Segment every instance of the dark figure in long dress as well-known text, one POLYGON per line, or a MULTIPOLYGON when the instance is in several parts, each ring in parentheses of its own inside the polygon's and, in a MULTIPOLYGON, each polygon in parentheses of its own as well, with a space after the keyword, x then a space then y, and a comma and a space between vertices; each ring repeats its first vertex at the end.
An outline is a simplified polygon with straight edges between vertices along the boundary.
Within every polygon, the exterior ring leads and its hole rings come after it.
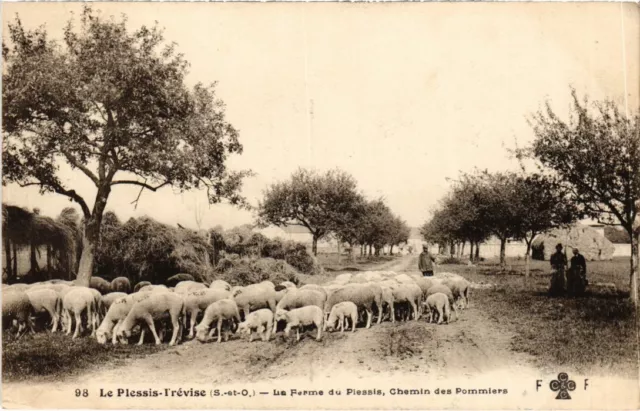
POLYGON ((567 264, 567 260, 566 256, 562 251, 563 246, 559 243, 556 247, 556 252, 551 256, 550 261, 552 272, 551 282, 549 290, 549 295, 562 295, 565 291, 565 271, 567 264))
POLYGON ((573 248, 573 256, 570 262, 571 264, 567 274, 567 290, 570 295, 579 295, 583 294, 588 284, 588 281, 586 277, 586 261, 583 255, 580 254, 578 248, 573 248))

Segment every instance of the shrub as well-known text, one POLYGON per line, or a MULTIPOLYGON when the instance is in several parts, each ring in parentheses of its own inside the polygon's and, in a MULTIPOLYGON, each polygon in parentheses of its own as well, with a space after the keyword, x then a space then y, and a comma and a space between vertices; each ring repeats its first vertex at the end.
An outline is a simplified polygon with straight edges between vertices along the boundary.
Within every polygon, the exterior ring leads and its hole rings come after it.
MULTIPOLYGON (((226 260, 225 269, 218 272, 216 278, 222 279, 228 282, 232 285, 241 285, 241 286, 258 283, 267 280, 272 281, 275 285, 285 281, 289 281, 299 284, 298 273, 294 268, 284 261, 271 258, 262 258, 258 259, 245 257, 234 261, 226 260)), ((217 269, 222 268, 219 263, 217 269)))

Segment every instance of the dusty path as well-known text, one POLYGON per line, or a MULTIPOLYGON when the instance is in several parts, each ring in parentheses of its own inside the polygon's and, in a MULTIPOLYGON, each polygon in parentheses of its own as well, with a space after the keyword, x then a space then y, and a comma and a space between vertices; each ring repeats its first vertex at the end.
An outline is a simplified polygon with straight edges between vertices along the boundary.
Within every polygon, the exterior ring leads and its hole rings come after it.
MULTIPOLYGON (((498 323, 484 315, 481 301, 474 300, 472 295, 470 307, 462 313, 459 321, 439 326, 424 321, 375 325, 368 329, 359 329, 354 333, 327 333, 320 342, 314 341, 312 331, 299 343, 292 344, 279 335, 270 342, 255 341, 251 343, 237 337, 227 343, 202 344, 192 341, 140 359, 133 360, 120 367, 101 366, 81 376, 57 383, 43 383, 41 389, 62 389, 67 386, 118 383, 164 383, 205 382, 215 384, 273 381, 289 378, 303 379, 328 378, 339 373, 357 379, 379 376, 398 377, 412 375, 432 378, 469 377, 507 368, 512 371, 535 372, 527 355, 512 352, 509 347, 512 335, 498 323)), ((417 255, 410 255, 383 265, 379 269, 408 272, 417 271, 417 255)), ((11 388, 12 384, 6 384, 4 389, 11 388)))

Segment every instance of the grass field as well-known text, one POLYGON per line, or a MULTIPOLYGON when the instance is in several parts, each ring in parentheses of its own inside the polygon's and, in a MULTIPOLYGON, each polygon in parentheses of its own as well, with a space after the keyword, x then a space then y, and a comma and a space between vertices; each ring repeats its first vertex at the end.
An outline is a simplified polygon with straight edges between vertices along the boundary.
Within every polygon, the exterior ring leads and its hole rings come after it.
POLYGON ((638 374, 637 343, 637 318, 628 297, 629 271, 629 261, 625 258, 588 263, 588 278, 591 283, 614 283, 619 291, 607 291, 600 289, 587 292, 585 296, 578 298, 560 297, 551 299, 544 291, 550 282, 549 263, 542 261, 531 261, 531 288, 524 287, 524 261, 508 261, 508 271, 500 271, 495 261, 484 262, 475 267, 461 266, 441 266, 439 270, 459 273, 475 283, 495 284, 495 287, 473 290, 472 302, 482 305, 482 310, 495 321, 506 324, 515 331, 517 336, 512 342, 512 349, 533 355, 540 367, 550 372, 559 368, 568 369, 587 374, 595 372, 609 372, 635 378, 638 374))
POLYGON ((98 344, 95 339, 87 338, 80 338, 73 341, 70 336, 59 333, 54 334, 46 332, 23 336, 17 340, 7 332, 3 332, 2 355, 2 374, 3 382, 19 381, 25 379, 34 380, 53 380, 85 371, 87 368, 109 362, 116 366, 122 363, 127 359, 147 355, 165 349, 165 345, 157 346, 153 344, 146 344, 142 346, 104 345, 98 344))

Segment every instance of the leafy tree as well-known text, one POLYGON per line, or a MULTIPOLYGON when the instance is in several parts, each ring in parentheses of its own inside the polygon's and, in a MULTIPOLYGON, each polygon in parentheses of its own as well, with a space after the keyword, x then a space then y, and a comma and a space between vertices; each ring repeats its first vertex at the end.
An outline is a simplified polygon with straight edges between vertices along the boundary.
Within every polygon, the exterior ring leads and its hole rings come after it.
POLYGON ((390 248, 389 253, 393 256, 393 247, 400 244, 408 242, 410 234, 410 228, 404 220, 397 216, 394 216, 392 221, 391 230, 390 236, 388 240, 388 244, 390 248))
POLYGON ((278 226, 286 226, 293 225, 302 226, 308 229, 313 238, 312 248, 313 254, 317 256, 317 242, 331 233, 339 231, 347 225, 352 224, 361 211, 360 204, 360 196, 357 190, 356 181, 348 174, 340 170, 331 170, 321 174, 308 170, 300 169, 293 173, 290 180, 274 183, 264 191, 264 198, 258 208, 258 222, 262 227, 271 224, 278 226))
POLYGON ((619 224, 625 229, 631 244, 630 282, 631 296, 634 302, 638 304, 638 260, 640 229, 633 224, 637 219, 640 206, 640 110, 630 114, 622 113, 616 104, 609 100, 590 104, 588 100, 580 101, 575 90, 572 90, 572 109, 568 120, 561 119, 553 110, 547 101, 545 110, 537 112, 530 121, 536 136, 531 146, 519 153, 537 159, 542 167, 553 172, 570 187, 573 200, 582 206, 585 214, 607 225, 619 224))
POLYGON ((3 42, 3 130, 4 134, 3 167, 3 184, 16 183, 22 186, 38 186, 41 192, 54 192, 65 196, 80 205, 84 219, 83 246, 78 280, 87 286, 92 272, 94 248, 98 245, 103 214, 111 191, 116 185, 133 185, 154 192, 164 186, 173 186, 181 190, 206 188, 211 204, 227 199, 233 204, 245 205, 239 192, 242 180, 248 173, 229 171, 225 165, 228 155, 242 152, 237 131, 225 120, 223 103, 216 97, 213 86, 198 84, 190 90, 185 84, 188 62, 170 45, 164 46, 162 31, 156 27, 143 26, 132 32, 127 29, 126 20, 105 19, 87 5, 82 13, 78 28, 71 19, 65 28, 62 45, 49 39, 45 26, 27 31, 18 17, 8 26, 8 42, 3 42), (97 187, 93 205, 59 176, 59 166, 64 162, 84 174, 97 187))
POLYGON ((530 174, 532 175, 514 177, 515 189, 513 193, 512 206, 514 210, 515 221, 518 225, 519 237, 525 240, 527 246, 525 255, 526 263, 525 276, 529 277, 529 266, 533 239, 539 234, 553 228, 564 227, 574 223, 580 214, 578 209, 570 197, 568 190, 556 180, 539 174, 530 174))

